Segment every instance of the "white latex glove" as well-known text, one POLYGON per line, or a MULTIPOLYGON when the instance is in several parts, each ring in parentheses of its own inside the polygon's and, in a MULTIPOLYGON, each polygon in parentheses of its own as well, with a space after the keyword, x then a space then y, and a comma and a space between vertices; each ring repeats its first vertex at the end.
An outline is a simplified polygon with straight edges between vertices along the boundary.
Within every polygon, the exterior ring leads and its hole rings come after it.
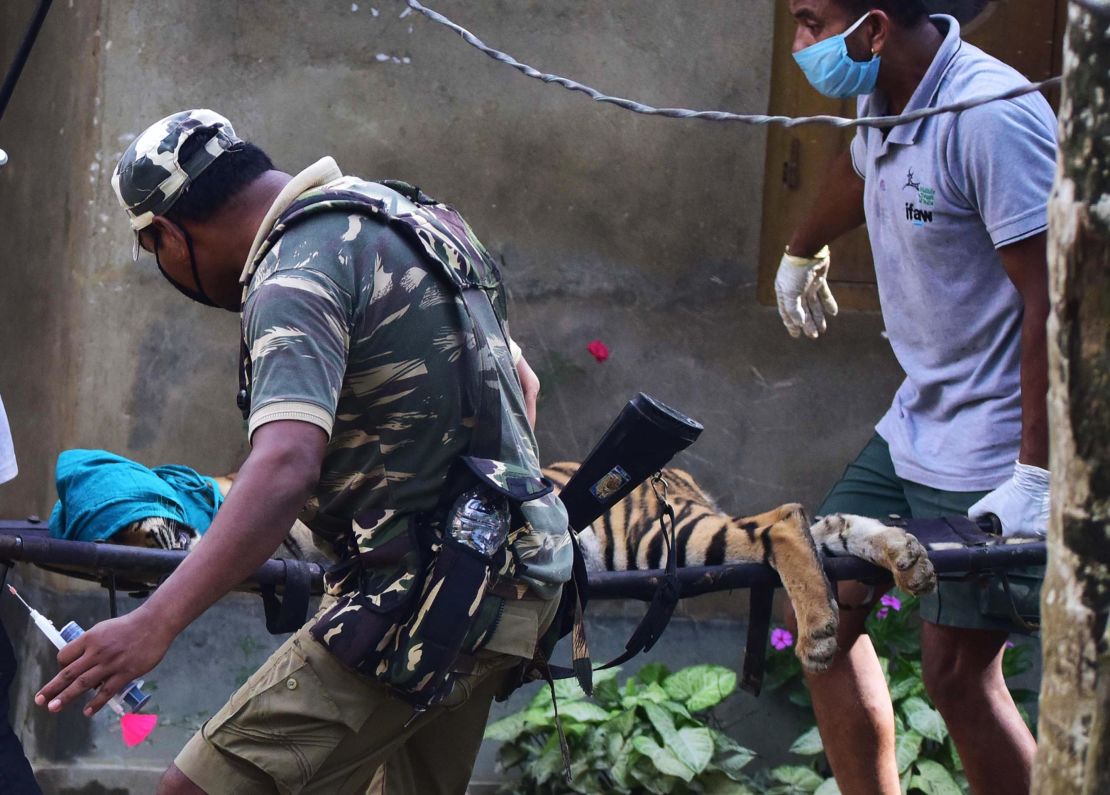
POLYGON ((968 511, 969 518, 974 519, 992 512, 1001 520, 1003 537, 1042 536, 1047 533, 1049 509, 1049 470, 1017 462, 1011 479, 975 503, 968 511))
POLYGON ((838 307, 826 280, 830 264, 829 247, 825 246, 813 257, 799 257, 784 253, 774 282, 780 316, 791 336, 797 338, 804 331, 807 337, 815 339, 828 330, 824 315, 837 316, 838 307))

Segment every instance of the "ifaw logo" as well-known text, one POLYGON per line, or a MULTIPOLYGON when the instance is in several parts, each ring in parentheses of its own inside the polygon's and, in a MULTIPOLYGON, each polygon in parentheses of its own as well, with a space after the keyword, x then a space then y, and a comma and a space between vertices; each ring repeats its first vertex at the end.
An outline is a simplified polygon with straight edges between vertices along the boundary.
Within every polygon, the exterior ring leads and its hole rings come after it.
POLYGON ((911 202, 905 203, 906 218, 916 226, 923 227, 925 224, 933 222, 933 212, 930 210, 920 210, 911 202))
MULTIPOLYGON (((913 169, 909 169, 904 189, 910 189, 917 192, 919 202, 922 206, 932 208, 935 204, 935 190, 930 187, 922 187, 921 183, 915 179, 913 169)), ((918 209, 912 201, 905 204, 906 218, 916 226, 921 227, 933 221, 933 210, 918 209)))

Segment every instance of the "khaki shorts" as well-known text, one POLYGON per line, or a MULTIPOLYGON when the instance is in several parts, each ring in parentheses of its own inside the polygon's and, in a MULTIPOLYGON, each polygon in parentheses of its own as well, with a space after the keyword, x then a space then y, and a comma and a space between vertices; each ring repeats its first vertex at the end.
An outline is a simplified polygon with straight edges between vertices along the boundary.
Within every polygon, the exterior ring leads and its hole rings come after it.
POLYGON ((192 781, 211 795, 261 793, 378 793, 424 795, 459 795, 466 790, 491 705, 507 670, 533 655, 537 639, 553 618, 558 602, 527 599, 506 602, 501 622, 485 648, 476 654, 472 671, 459 678, 446 702, 413 719, 413 708, 385 687, 346 668, 308 634, 313 620, 287 640, 185 746, 173 763, 192 781))

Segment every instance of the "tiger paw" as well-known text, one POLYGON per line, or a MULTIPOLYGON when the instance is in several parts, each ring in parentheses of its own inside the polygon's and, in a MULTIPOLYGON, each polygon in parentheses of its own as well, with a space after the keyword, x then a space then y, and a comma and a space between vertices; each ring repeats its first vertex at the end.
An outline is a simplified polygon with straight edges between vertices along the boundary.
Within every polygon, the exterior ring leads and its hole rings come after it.
POLYGON ((832 663, 838 648, 836 636, 837 628, 836 618, 808 633, 799 631, 799 636, 795 648, 795 653, 805 670, 812 672, 820 672, 828 669, 832 663))
POLYGON ((918 596, 929 594, 936 590, 937 582, 936 573, 925 549, 913 535, 901 530, 890 528, 888 533, 887 556, 890 563, 890 569, 898 588, 911 595, 918 596))
POLYGON ((849 514, 833 514, 822 518, 810 529, 815 541, 825 553, 853 555, 889 570, 899 588, 912 595, 922 595, 930 593, 936 589, 936 575, 925 549, 914 536, 899 528, 887 526, 875 519, 849 514))

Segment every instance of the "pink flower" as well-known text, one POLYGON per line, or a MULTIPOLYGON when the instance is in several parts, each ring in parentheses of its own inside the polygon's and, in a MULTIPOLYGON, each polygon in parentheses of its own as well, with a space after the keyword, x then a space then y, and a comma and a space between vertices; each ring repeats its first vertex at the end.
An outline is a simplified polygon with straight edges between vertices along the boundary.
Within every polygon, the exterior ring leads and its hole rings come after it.
POLYGON ((794 639, 791 633, 782 627, 773 629, 770 641, 772 646, 777 650, 783 650, 793 645, 794 639))
POLYGON ((587 345, 587 350, 599 363, 603 362, 609 358, 609 350, 605 344, 599 339, 595 339, 587 345))
POLYGON ((894 610, 895 611, 900 611, 902 605, 900 601, 897 597, 887 594, 885 594, 881 597, 880 602, 883 606, 894 610))

